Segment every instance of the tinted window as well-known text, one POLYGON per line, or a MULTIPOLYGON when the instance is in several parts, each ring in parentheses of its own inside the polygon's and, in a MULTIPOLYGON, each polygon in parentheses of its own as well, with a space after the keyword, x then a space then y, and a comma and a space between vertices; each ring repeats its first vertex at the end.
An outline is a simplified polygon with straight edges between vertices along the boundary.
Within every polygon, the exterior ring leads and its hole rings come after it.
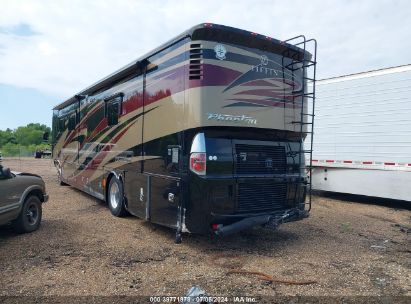
POLYGON ((76 114, 71 114, 73 115, 70 115, 68 123, 68 130, 74 130, 76 126, 76 114))
POLYGON ((118 119, 121 113, 122 94, 121 96, 114 97, 107 100, 106 101, 106 108, 105 115, 107 119, 108 125, 111 126, 118 124, 118 119))

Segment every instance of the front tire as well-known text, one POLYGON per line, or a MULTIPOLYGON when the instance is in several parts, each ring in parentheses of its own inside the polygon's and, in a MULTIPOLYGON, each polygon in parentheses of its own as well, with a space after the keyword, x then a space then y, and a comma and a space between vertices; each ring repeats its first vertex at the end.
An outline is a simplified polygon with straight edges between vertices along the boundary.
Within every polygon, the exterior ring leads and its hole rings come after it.
POLYGON ((60 186, 68 186, 68 184, 66 184, 63 180, 63 171, 61 166, 59 164, 57 168, 58 181, 60 186))
POLYGON ((127 210, 125 208, 124 202, 123 185, 121 181, 117 177, 113 176, 110 180, 107 195, 107 200, 109 208, 112 214, 113 215, 117 217, 122 217, 126 215, 127 214, 127 210))
POLYGON ((24 203, 21 211, 17 219, 13 222, 13 226, 16 232, 21 233, 27 233, 32 232, 38 229, 41 223, 42 215, 42 205, 40 200, 36 195, 32 195, 27 197, 24 203))

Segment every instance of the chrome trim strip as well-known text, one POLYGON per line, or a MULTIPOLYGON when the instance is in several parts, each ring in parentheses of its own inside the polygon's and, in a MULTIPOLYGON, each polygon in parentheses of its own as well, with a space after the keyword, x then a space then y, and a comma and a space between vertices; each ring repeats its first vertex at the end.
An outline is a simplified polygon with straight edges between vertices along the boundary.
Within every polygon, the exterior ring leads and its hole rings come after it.
POLYGON ((4 213, 18 208, 20 207, 20 202, 16 202, 18 203, 14 203, 3 207, 0 207, 0 213, 4 213))
POLYGON ((143 172, 142 174, 146 176, 149 176, 153 177, 166 179, 180 181, 181 179, 182 178, 178 177, 166 175, 157 174, 148 172, 143 172))
POLYGON ((195 135, 195 136, 192 143, 190 153, 206 153, 205 137, 204 133, 199 133, 195 135))

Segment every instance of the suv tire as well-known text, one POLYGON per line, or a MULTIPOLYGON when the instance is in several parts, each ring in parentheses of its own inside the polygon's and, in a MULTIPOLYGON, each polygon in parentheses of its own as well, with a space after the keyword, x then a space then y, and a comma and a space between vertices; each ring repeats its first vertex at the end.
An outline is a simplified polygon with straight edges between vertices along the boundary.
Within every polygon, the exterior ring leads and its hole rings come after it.
POLYGON ((42 204, 39 198, 35 195, 29 195, 25 200, 20 213, 17 219, 13 221, 13 227, 17 233, 27 233, 32 232, 38 229, 41 223, 42 215, 42 204))

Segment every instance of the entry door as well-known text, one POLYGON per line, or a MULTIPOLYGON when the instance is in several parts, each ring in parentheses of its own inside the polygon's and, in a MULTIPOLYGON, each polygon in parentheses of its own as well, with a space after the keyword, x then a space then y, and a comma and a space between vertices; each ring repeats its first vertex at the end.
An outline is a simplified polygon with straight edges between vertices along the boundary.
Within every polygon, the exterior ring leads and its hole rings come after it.
MULTIPOLYGON (((155 223, 171 227, 176 227, 180 207, 180 187, 179 176, 182 158, 181 153, 181 132, 184 119, 184 94, 179 94, 184 87, 184 75, 178 76, 178 72, 170 72, 170 67, 162 63, 169 58, 177 58, 179 54, 184 53, 184 46, 167 49, 148 59, 145 77, 144 112, 143 145, 143 152, 144 158, 143 173, 148 179, 148 194, 146 202, 150 220, 155 223)), ((174 68, 178 71, 178 65, 174 68)))
POLYGON ((72 183, 76 184, 75 175, 77 174, 78 164, 78 153, 79 149, 78 136, 77 124, 78 116, 78 103, 77 103, 70 106, 71 112, 65 116, 64 120, 65 120, 66 135, 65 144, 61 151, 62 159, 63 159, 62 166, 63 166, 64 178, 68 179, 72 183))
POLYGON ((146 218, 146 205, 145 201, 147 196, 147 179, 143 174, 143 155, 142 148, 143 126, 143 119, 144 115, 143 100, 144 92, 143 75, 136 78, 134 95, 124 100, 125 105, 123 109, 127 107, 134 108, 134 114, 131 122, 131 125, 127 133, 127 138, 124 143, 127 147, 127 163, 121 167, 124 175, 124 192, 127 202, 127 208, 132 214, 141 218, 146 218))

